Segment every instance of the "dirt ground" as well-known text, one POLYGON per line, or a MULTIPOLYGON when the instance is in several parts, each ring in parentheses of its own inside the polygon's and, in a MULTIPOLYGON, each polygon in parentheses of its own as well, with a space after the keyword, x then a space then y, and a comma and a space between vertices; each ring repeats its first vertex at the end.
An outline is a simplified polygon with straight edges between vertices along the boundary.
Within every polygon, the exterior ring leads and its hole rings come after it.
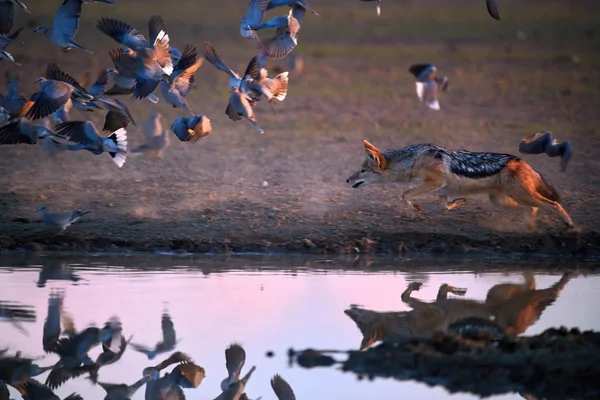
MULTIPOLYGON (((191 108, 211 118, 214 134, 193 145, 181 144, 174 135, 162 161, 129 156, 121 170, 107 156, 78 151, 49 158, 41 146, 16 145, 0 147, 0 249, 103 249, 217 251, 406 252, 460 253, 480 250, 509 253, 520 252, 587 256, 600 254, 600 156, 600 16, 589 8, 589 0, 499 1, 502 22, 489 18, 483 0, 432 0, 383 2, 383 15, 377 19, 374 4, 345 0, 312 0, 312 5, 322 16, 307 15, 294 53, 303 57, 304 70, 291 74, 288 98, 272 107, 264 101, 257 106, 257 119, 267 133, 259 135, 246 121, 231 122, 224 112, 228 99, 227 76, 206 62, 196 74, 197 87, 189 94, 191 108), (550 130, 558 140, 571 140, 574 154, 567 172, 560 172, 558 159, 540 155, 522 156, 556 188, 580 232, 569 232, 554 212, 541 211, 536 231, 525 228, 522 210, 497 210, 484 198, 470 197, 469 204, 449 212, 441 210, 434 195, 417 198, 425 210, 420 214, 407 209, 400 199, 407 185, 371 186, 352 190, 344 181, 360 167, 364 157, 363 138, 385 150, 430 141, 448 148, 516 153, 520 139, 539 130, 550 130), (414 81, 407 67, 416 62, 433 62, 451 83, 441 98, 442 111, 428 110, 416 97, 414 81), (53 233, 40 224, 35 210, 42 203, 52 212, 79 210, 92 211, 63 233, 53 233)), ((116 5, 85 3, 77 40, 97 54, 72 51, 66 54, 32 31, 37 24, 48 25, 60 1, 28 1, 31 16, 18 11, 17 24, 26 26, 18 40, 7 49, 23 67, 1 61, 0 68, 20 69, 24 94, 29 97, 37 88, 32 81, 44 74, 46 63, 53 61, 74 77, 111 66, 107 50, 119 46, 94 26, 101 16, 115 17, 132 24, 147 36, 147 21, 152 14, 163 15, 172 45, 182 49, 187 42, 202 48, 204 40, 212 42, 231 68, 241 73, 257 48, 255 43, 239 36, 239 22, 247 6, 248 0, 223 0, 209 6, 197 1, 120 0, 116 5)), ((121 97, 131 108, 139 128, 152 112, 161 111, 165 130, 182 112, 161 100, 158 104, 121 97)), ((71 112, 71 119, 91 119, 101 128, 104 112, 71 112)), ((144 140, 138 128, 129 125, 129 148, 137 147, 144 140)), ((268 18, 288 12, 287 7, 268 11, 268 18)), ((272 61, 266 66, 287 68, 287 60, 272 61)), ((261 32, 264 39, 273 33, 261 32)))

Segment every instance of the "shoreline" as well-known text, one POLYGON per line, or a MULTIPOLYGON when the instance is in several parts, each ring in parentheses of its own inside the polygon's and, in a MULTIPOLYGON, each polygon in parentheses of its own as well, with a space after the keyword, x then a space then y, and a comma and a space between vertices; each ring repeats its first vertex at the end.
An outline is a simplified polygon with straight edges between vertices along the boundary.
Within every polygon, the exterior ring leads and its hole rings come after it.
POLYGON ((490 234, 475 238, 471 235, 413 232, 391 233, 387 232, 370 234, 356 233, 346 235, 296 238, 284 233, 275 239, 271 234, 268 241, 258 235, 249 235, 224 237, 220 235, 211 238, 186 236, 167 238, 128 237, 89 235, 68 232, 62 233, 40 232, 22 235, 0 235, 0 251, 55 252, 127 252, 187 254, 216 254, 301 255, 305 254, 326 255, 373 255, 406 256, 424 255, 439 256, 497 256, 513 258, 531 257, 538 258, 571 258, 584 259, 600 257, 600 233, 593 231, 538 234, 490 234))

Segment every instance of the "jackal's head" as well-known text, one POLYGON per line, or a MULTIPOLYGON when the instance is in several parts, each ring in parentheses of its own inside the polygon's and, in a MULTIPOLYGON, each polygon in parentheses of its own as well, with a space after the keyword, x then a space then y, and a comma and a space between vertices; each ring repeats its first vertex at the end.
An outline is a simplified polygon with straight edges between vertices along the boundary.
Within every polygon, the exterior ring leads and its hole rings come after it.
POLYGON ((380 150, 366 140, 364 140, 364 146, 366 154, 366 158, 361 168, 347 179, 346 182, 354 188, 383 181, 384 180, 387 166, 387 160, 380 150))

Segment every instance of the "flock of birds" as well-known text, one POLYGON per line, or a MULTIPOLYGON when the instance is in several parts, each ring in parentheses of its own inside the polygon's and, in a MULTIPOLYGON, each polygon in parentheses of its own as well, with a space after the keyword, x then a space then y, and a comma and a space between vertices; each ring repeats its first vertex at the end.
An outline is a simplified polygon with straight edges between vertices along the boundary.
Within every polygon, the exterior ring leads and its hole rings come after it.
MULTIPOLYGON (((158 88, 163 99, 174 108, 186 111, 190 116, 177 118, 169 128, 181 142, 194 143, 212 133, 212 124, 207 116, 195 113, 185 99, 194 86, 195 74, 205 60, 228 75, 229 99, 225 112, 232 121, 247 120, 260 134, 265 133, 256 120, 255 107, 264 98, 270 103, 284 101, 288 92, 289 72, 283 72, 270 79, 265 65, 266 59, 282 59, 288 57, 298 44, 298 35, 307 11, 320 16, 305 0, 250 0, 248 8, 240 23, 240 36, 259 42, 259 49, 242 74, 233 71, 210 42, 204 42, 203 55, 199 57, 195 46, 188 43, 182 51, 169 45, 169 37, 162 17, 155 15, 149 19, 147 37, 134 27, 118 19, 102 17, 97 24, 97 28, 122 46, 108 51, 115 68, 103 69, 93 84, 89 86, 89 73, 79 82, 52 61, 47 66, 45 76, 35 79, 40 88, 28 99, 19 92, 20 75, 6 71, 7 95, 0 95, 0 121, 9 121, 0 128, 0 145, 42 143, 50 156, 65 151, 87 150, 97 156, 107 152, 118 167, 123 167, 128 154, 150 154, 160 158, 169 144, 169 134, 161 128, 160 113, 153 114, 143 128, 146 138, 145 144, 128 152, 127 127, 131 124, 137 125, 128 107, 115 96, 130 95, 135 99, 158 103, 160 98, 155 94, 158 88), (69 119, 71 108, 88 112, 106 110, 105 123, 100 131, 91 121, 69 119), (264 21, 266 10, 284 6, 291 8, 287 14, 264 21), (274 28, 274 35, 268 41, 262 41, 256 32, 274 28), (113 82, 112 88, 106 89, 110 77, 113 82)), ((96 2, 114 4, 118 0, 64 0, 55 13, 51 29, 40 25, 33 31, 45 36, 53 44, 68 52, 74 49, 93 53, 75 40, 83 5, 96 2)), ((416 79, 416 91, 419 99, 431 109, 440 110, 438 95, 448 87, 448 77, 437 77, 437 68, 432 64, 413 64, 409 69, 416 79)), ((563 171, 572 154, 569 141, 559 143, 547 132, 540 132, 523 139, 519 150, 524 153, 545 154, 562 157, 563 171)), ((18 8, 30 12, 22 0, 0 0, 0 58, 17 63, 5 49, 19 36, 20 29, 7 36, 14 27, 18 8)), ((42 205, 38 210, 46 225, 63 230, 85 214, 79 211, 52 214, 42 205)), ((496 21, 500 19, 495 0, 486 0, 488 12, 496 21)), ((381 11, 381 0, 360 0, 376 3, 378 16, 381 11)))
MULTIPOLYGON (((186 398, 183 389, 197 388, 205 378, 205 369, 194 362, 187 354, 175 350, 178 342, 174 325, 169 313, 165 311, 161 318, 162 338, 155 346, 147 346, 131 342, 132 336, 126 338, 123 332, 123 326, 119 318, 113 316, 102 327, 90 326, 78 332, 72 318, 64 308, 64 291, 50 290, 47 315, 43 328, 42 347, 46 354, 55 354, 60 358, 55 364, 48 366, 39 366, 36 359, 24 357, 19 351, 11 355, 7 349, 0 350, 0 400, 9 400, 8 385, 16 389, 25 400, 61 400, 53 391, 72 379, 84 376, 94 385, 100 386, 106 392, 104 400, 128 400, 140 389, 145 386, 145 400, 182 400, 186 398), (141 379, 131 384, 103 382, 99 380, 99 371, 106 366, 114 364, 121 360, 128 346, 145 355, 150 361, 163 354, 172 353, 160 363, 144 368, 141 379), (89 356, 90 351, 100 346, 101 352, 94 360, 89 356), (33 378, 50 371, 43 383, 33 378), (174 365, 171 370, 161 375, 162 371, 174 365)), ((242 370, 246 361, 246 353, 243 347, 234 343, 225 350, 225 364, 227 375, 220 383, 221 393, 213 400, 249 400, 245 388, 256 367, 251 367, 242 377, 242 370)), ((271 386, 278 400, 295 400, 295 394, 291 387, 278 373, 271 378, 271 386)), ((33 312, 25 307, 1 307, 10 311, 14 318, 24 320, 25 314, 33 312)), ((83 400, 82 396, 73 392, 64 400, 83 400)))

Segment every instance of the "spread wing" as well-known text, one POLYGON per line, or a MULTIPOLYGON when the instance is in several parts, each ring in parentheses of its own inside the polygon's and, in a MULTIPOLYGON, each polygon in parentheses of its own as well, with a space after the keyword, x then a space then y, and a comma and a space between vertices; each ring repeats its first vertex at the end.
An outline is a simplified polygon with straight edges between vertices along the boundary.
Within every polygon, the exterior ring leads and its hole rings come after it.
POLYGON ((101 18, 96 27, 102 32, 114 39, 115 41, 128 47, 134 50, 141 48, 150 47, 145 37, 139 31, 128 24, 119 20, 108 18, 101 18))
POLYGON ((101 145, 102 139, 98 134, 95 127, 91 121, 66 121, 55 126, 56 135, 62 138, 91 147, 97 147, 101 145))
POLYGON ((0 145, 21 144, 37 144, 37 134, 33 134, 33 130, 28 129, 21 124, 32 124, 23 119, 19 119, 9 123, 1 127, 0 128, 0 145))
POLYGON ((137 62, 135 57, 131 53, 127 52, 122 48, 117 48, 109 50, 109 55, 115 67, 118 71, 120 75, 127 77, 134 78, 137 67, 137 62))
POLYGON ((79 19, 81 15, 83 1, 79 0, 64 0, 54 16, 53 23, 53 32, 59 32, 65 38, 71 39, 74 37, 79 25, 79 19))
POLYGON ((296 400, 295 395, 290 385, 280 375, 276 374, 271 380, 271 386, 276 395, 279 400, 296 400))
POLYGON ((24 112, 26 107, 30 107, 26 113, 27 117, 35 120, 49 116, 60 108, 71 97, 72 91, 71 87, 62 82, 56 81, 51 81, 42 89, 35 93, 31 98, 32 103, 25 103, 23 110, 24 112))
POLYGON ((210 42, 204 42, 204 58, 208 61, 218 69, 226 73, 232 77, 240 80, 240 76, 228 67, 223 60, 220 55, 214 47, 210 42))
POLYGON ((246 354, 244 349, 240 345, 236 344, 233 344, 225 350, 226 364, 226 368, 230 377, 235 377, 235 380, 238 380, 242 369, 245 363, 246 358, 246 354))

